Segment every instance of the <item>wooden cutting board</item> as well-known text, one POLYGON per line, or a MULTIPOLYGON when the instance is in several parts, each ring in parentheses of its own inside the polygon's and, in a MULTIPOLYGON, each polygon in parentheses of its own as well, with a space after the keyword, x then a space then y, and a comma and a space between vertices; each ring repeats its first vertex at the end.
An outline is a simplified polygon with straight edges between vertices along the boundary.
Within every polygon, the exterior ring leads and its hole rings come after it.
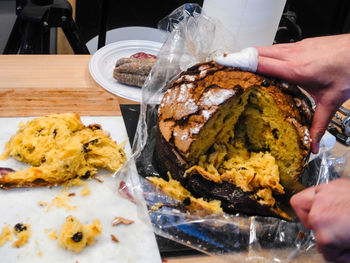
POLYGON ((117 96, 106 91, 95 82, 90 75, 88 65, 91 55, 2 55, 0 58, 0 117, 25 116, 38 116, 46 114, 73 111, 81 115, 98 116, 120 116, 119 100, 117 96))

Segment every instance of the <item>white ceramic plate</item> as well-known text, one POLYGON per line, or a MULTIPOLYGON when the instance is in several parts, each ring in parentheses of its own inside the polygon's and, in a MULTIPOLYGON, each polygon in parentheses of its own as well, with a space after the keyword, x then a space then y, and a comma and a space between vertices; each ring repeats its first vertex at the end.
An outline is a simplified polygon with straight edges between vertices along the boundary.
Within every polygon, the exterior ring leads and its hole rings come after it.
POLYGON ((162 45, 162 43, 144 40, 128 40, 124 41, 121 41, 110 44, 100 49, 94 54, 90 60, 89 67, 90 73, 97 83, 110 92, 116 95, 133 101, 140 102, 142 97, 141 88, 136 87, 127 85, 120 83, 113 78, 113 72, 116 61, 120 58, 124 57, 128 57, 133 54, 139 52, 143 52, 151 54, 156 55, 162 45))
MULTIPOLYGON (((165 31, 160 30, 156 28, 149 27, 135 26, 131 26, 129 27, 123 27, 110 30, 106 32, 106 45, 109 44, 120 41, 129 40, 145 40, 163 43, 166 39, 169 33, 165 31)), ((97 50, 98 44, 98 36, 96 36, 86 43, 86 44, 90 52, 90 54, 94 54, 97 50)))

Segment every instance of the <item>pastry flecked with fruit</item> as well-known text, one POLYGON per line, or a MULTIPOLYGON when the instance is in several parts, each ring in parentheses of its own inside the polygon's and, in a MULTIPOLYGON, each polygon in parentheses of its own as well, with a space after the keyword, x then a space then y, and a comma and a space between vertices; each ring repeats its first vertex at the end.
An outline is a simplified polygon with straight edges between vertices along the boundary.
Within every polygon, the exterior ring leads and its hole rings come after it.
POLYGON ((290 219, 289 215, 282 208, 279 200, 303 188, 298 180, 306 164, 310 153, 311 141, 309 133, 312 117, 311 105, 306 95, 295 86, 256 74, 210 61, 195 65, 182 73, 169 86, 159 106, 158 117, 158 131, 155 154, 162 173, 170 172, 172 178, 179 181, 193 196, 211 200, 219 200, 224 211, 230 213, 240 212, 251 215, 276 216, 281 218, 290 219))

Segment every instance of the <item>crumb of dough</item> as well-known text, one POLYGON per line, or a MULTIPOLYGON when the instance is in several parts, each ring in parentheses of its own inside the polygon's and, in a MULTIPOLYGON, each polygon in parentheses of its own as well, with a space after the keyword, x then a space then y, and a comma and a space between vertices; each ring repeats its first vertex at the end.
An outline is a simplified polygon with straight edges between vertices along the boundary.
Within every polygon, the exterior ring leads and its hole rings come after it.
POLYGON ((63 208, 67 209, 66 210, 66 211, 77 210, 77 206, 74 205, 72 206, 67 203, 71 202, 71 198, 69 197, 69 193, 65 192, 66 191, 61 191, 61 194, 59 194, 52 200, 50 204, 48 204, 46 212, 52 209, 52 207, 63 208))
POLYGON ((89 188, 87 183, 85 181, 83 189, 80 191, 80 195, 82 196, 86 196, 91 194, 91 192, 90 188, 89 188))
POLYGON ((111 234, 111 240, 114 242, 119 243, 119 240, 115 235, 111 234))
POLYGON ((0 246, 2 246, 8 241, 12 240, 12 236, 11 232, 10 227, 9 225, 3 227, 1 232, 0 235, 0 246))
POLYGON ((38 256, 41 257, 43 256, 43 254, 41 250, 38 251, 38 256))
POLYGON ((1 187, 5 189, 13 187, 22 187, 49 186, 63 184, 73 180, 77 183, 80 179, 88 179, 96 174, 98 168, 104 168, 114 173, 121 167, 126 160, 126 155, 124 149, 125 142, 118 145, 100 125, 96 124, 86 126, 82 123, 79 115, 75 113, 64 113, 62 114, 54 114, 33 119, 33 120, 20 124, 17 133, 6 143, 4 152, 0 157, 0 159, 5 159, 11 157, 23 162, 28 163, 31 167, 6 174, 0 178, 1 187))
POLYGON ((162 203, 158 203, 160 202, 156 203, 150 208, 150 211, 154 212, 159 210, 160 208, 164 207, 164 204, 162 203))
POLYGON ((102 233, 102 226, 99 220, 95 219, 92 224, 88 225, 83 225, 77 218, 72 216, 68 216, 61 229, 58 239, 61 246, 69 250, 71 250, 77 253, 81 252, 86 246, 94 244, 96 236, 102 233))
POLYGON ((83 185, 84 183, 84 181, 79 178, 76 178, 69 180, 63 183, 62 186, 66 187, 65 188, 65 189, 69 189, 71 187, 78 187, 83 185))
POLYGON ((54 230, 49 234, 49 238, 53 240, 56 240, 57 238, 57 234, 56 230, 54 230))
POLYGON ((28 243, 30 236, 31 238, 32 233, 30 229, 30 225, 21 223, 19 223, 14 226, 13 231, 17 239, 12 245, 17 248, 22 246, 28 243))
POLYGON ((222 214, 223 212, 221 205, 221 201, 218 200, 206 201, 202 198, 196 198, 186 189, 180 184, 180 182, 172 178, 170 173, 168 173, 169 181, 164 180, 163 178, 155 177, 148 177, 147 179, 155 185, 156 187, 167 195, 173 198, 182 202, 188 207, 190 211, 199 215, 222 214))

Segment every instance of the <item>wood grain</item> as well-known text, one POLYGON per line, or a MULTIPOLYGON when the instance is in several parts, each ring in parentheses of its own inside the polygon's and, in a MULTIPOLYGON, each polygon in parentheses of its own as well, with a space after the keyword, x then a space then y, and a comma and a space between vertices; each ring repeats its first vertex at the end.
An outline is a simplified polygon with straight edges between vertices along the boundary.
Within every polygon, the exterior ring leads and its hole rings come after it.
POLYGON ((23 116, 39 116, 52 113, 71 112, 76 112, 81 115, 98 116, 121 116, 118 97, 108 92, 97 84, 90 75, 88 68, 88 64, 91 56, 87 55, 5 55, 0 57, 0 117, 23 116))

